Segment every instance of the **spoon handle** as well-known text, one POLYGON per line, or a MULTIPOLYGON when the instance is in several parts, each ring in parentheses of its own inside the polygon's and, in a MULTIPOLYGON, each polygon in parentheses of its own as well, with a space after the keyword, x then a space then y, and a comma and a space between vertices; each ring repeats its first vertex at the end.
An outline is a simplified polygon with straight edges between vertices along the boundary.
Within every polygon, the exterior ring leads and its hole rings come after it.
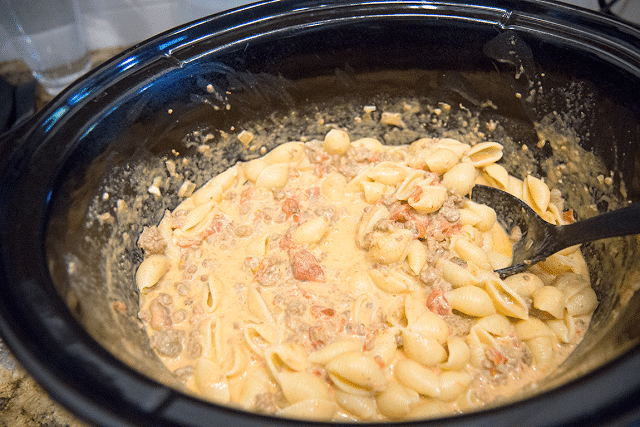
POLYGON ((557 227, 557 243, 562 242, 562 248, 556 249, 559 250, 571 246, 589 241, 613 237, 636 234, 640 234, 640 203, 634 203, 624 208, 609 212, 584 220, 578 221, 574 223, 557 227))

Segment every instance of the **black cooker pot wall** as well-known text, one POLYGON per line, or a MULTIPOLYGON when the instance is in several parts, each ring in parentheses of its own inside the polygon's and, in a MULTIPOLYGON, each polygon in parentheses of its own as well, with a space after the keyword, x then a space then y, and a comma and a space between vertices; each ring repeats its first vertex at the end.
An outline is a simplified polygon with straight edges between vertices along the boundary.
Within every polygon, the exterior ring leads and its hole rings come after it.
MULTIPOLYGON (((135 221, 86 221, 95 205, 115 213, 116 199, 134 200, 136 187, 129 180, 131 168, 175 151, 190 152, 183 136, 200 128, 223 130, 276 111, 303 110, 333 102, 361 102, 383 94, 418 96, 480 111, 484 119, 498 118, 513 139, 528 146, 540 160, 552 154, 548 146, 537 148, 536 124, 555 114, 579 136, 581 146, 597 155, 612 172, 616 189, 630 200, 640 200, 638 137, 640 129, 640 31, 623 23, 549 1, 501 1, 476 2, 407 1, 341 2, 282 1, 252 5, 180 27, 131 48, 72 85, 34 117, 1 140, 0 151, 0 333, 17 358, 51 395, 84 419, 99 425, 269 425, 298 424, 207 403, 182 392, 180 385, 155 356, 137 319, 138 298, 132 275, 142 256, 134 241, 142 226, 158 223, 162 209, 175 207, 177 199, 170 195, 144 206, 145 216, 135 221), (118 250, 106 254, 101 249, 120 238, 118 250), (482 108, 489 99, 495 108, 482 108)), ((622 425, 640 414, 640 325, 640 298, 632 292, 640 282, 636 239, 626 238, 591 244, 586 249, 595 289, 601 302, 584 341, 572 356, 532 397, 481 412, 446 418, 448 425, 622 425)), ((246 150, 227 148, 215 173, 248 156, 246 150)), ((410 425, 442 425, 442 420, 404 423, 410 425)), ((598 209, 605 211, 613 201, 599 199, 598 209)))

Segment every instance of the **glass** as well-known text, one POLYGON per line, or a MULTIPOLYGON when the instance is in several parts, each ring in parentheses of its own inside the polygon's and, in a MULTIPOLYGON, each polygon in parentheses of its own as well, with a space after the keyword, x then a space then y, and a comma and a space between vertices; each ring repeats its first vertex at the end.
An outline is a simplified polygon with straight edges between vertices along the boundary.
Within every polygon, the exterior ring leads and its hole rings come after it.
POLYGON ((42 84, 48 93, 55 95, 91 68, 91 60, 86 44, 86 38, 79 6, 78 0, 0 0, 0 21, 18 53, 30 69, 35 78, 42 84))

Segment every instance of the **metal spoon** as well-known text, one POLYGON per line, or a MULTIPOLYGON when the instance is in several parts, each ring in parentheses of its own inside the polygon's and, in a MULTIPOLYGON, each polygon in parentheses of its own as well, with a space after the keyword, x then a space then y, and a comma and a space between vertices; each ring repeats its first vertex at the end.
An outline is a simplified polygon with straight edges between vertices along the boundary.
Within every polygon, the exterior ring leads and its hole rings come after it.
POLYGON ((640 234, 640 203, 635 203, 621 209, 609 212, 584 220, 565 225, 558 226, 548 223, 539 216, 523 201, 502 190, 482 185, 475 185, 471 193, 471 200, 492 207, 496 212, 498 220, 508 233, 516 226, 520 228, 523 237, 513 244, 513 256, 511 266, 495 271, 503 278, 523 271, 553 254, 565 248, 587 242, 611 237, 640 234))

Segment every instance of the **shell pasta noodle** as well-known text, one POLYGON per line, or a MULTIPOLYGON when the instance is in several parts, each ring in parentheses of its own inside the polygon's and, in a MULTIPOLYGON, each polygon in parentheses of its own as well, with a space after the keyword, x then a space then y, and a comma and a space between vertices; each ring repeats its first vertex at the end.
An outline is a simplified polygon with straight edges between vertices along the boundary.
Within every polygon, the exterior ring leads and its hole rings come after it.
POLYGON ((139 315, 149 335, 152 348, 185 387, 203 399, 276 416, 335 421, 383 421, 436 416, 474 410, 514 394, 526 385, 540 380, 562 362, 582 338, 598 302, 589 280, 586 264, 578 248, 568 248, 525 272, 502 280, 493 270, 509 264, 518 230, 503 230, 493 208, 468 200, 475 183, 495 186, 518 196, 549 221, 560 225, 568 221, 561 195, 536 176, 512 177, 501 164, 503 145, 491 141, 469 144, 450 138, 421 138, 408 145, 388 146, 373 138, 352 139, 347 131, 335 127, 324 138, 283 143, 261 157, 234 165, 182 199, 175 209, 165 211, 159 225, 145 228, 137 241, 146 256, 135 274, 141 301, 139 315))

